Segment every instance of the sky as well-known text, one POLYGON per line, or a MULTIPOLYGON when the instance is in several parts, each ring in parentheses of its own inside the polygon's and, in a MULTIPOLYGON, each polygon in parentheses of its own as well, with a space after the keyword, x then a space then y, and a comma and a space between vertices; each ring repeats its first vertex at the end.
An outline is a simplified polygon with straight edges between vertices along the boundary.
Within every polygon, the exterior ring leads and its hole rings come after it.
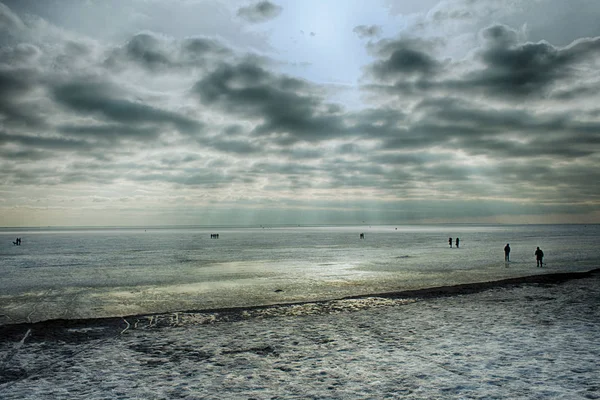
POLYGON ((345 224, 482 223, 600 223, 600 2, 594 0, 163 0, 0 0, 0 226, 87 226, 345 224))

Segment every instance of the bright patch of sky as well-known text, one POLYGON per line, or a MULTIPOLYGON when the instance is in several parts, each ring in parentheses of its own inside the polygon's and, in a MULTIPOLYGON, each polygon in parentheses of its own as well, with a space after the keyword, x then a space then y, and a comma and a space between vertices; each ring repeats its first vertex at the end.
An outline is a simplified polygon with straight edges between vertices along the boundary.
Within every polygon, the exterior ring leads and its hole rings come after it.
POLYGON ((600 107, 598 69, 600 65, 600 3, 592 0, 380 0, 321 1, 263 0, 0 0, 0 226, 82 224, 86 225, 212 223, 356 223, 368 219, 373 223, 532 221, 561 222, 600 221, 600 190, 592 183, 600 180, 600 107))
POLYGON ((266 30, 269 34, 269 43, 276 49, 276 54, 293 65, 282 69, 316 82, 356 86, 362 74, 362 67, 372 60, 365 48, 365 41, 352 32, 354 28, 365 21, 382 26, 385 33, 393 35, 402 27, 402 16, 390 16, 386 8, 373 6, 373 3, 358 0, 344 1, 326 1, 310 0, 303 2, 290 1, 283 2, 284 10, 280 17, 257 28, 266 30))

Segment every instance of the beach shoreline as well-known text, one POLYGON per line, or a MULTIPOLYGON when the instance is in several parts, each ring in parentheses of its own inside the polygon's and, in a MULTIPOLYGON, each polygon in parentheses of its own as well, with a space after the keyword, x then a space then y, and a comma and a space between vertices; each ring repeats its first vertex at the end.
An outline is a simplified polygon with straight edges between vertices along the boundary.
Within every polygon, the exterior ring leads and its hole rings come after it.
POLYGON ((378 297, 357 297, 325 302, 183 313, 158 314, 87 320, 58 320, 0 327, 0 396, 4 399, 80 399, 133 398, 156 399, 322 399, 406 398, 410 399, 495 398, 600 399, 600 346, 600 269, 583 273, 568 273, 531 276, 475 285, 461 285, 408 293, 388 293, 378 297))
POLYGON ((281 231, 231 230, 221 232, 221 240, 210 240, 206 230, 184 229, 146 233, 133 230, 47 232, 29 236, 24 246, 14 246, 9 249, 0 287, 0 325, 37 322, 47 320, 79 320, 169 313, 191 310, 213 310, 334 300, 355 296, 403 292, 444 286, 496 281, 533 275, 587 271, 599 266, 596 248, 598 228, 589 229, 558 226, 529 227, 500 226, 472 227, 439 226, 393 230, 390 226, 370 228, 364 240, 359 239, 356 228, 289 229, 281 231), (532 255, 541 237, 550 263, 542 268, 533 268, 532 255), (513 248, 509 264, 495 254, 505 246, 505 237, 509 237, 513 248), (447 247, 447 237, 461 235, 461 249, 447 247))
MULTIPOLYGON (((300 315, 358 310, 388 305, 399 304, 417 299, 423 299, 472 294, 496 288, 505 288, 536 284, 559 284, 570 280, 587 278, 600 273, 600 267, 582 272, 566 272, 539 274, 482 282, 441 286, 391 292, 355 295, 332 299, 248 306, 244 307, 213 308, 127 315, 115 317, 64 319, 51 319, 30 323, 23 322, 12 324, 0 325, 0 343, 14 338, 27 329, 44 333, 44 337, 61 336, 57 332, 93 327, 111 334, 129 329, 136 329, 132 325, 155 327, 181 326, 185 324, 201 324, 223 322, 232 322, 255 317, 273 317, 289 315, 288 310, 295 309, 293 315, 300 315), (373 299, 383 299, 379 301, 373 299)), ((32 339, 37 336, 33 334, 32 339)))

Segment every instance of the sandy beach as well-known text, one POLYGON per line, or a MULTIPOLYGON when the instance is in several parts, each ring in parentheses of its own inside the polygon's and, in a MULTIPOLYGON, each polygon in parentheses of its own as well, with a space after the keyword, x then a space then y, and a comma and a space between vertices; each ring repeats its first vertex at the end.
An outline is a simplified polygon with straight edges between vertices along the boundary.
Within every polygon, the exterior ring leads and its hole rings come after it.
POLYGON ((96 320, 54 321, 0 327, 0 398, 7 399, 371 399, 394 398, 412 399, 485 398, 540 399, 600 399, 600 269, 587 273, 556 274, 377 296, 364 296, 325 302, 238 309, 137 316, 96 320))

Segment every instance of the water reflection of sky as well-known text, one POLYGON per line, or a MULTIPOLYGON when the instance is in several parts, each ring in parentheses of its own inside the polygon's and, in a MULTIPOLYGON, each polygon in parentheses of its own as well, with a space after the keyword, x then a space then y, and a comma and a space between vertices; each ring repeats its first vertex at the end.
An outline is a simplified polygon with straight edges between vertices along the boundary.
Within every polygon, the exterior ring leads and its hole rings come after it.
MULTIPOLYGON (((2 252, 2 269, 0 313, 8 316, 0 321, 54 318, 72 318, 134 314, 180 310, 244 306, 321 299, 490 280, 546 272, 577 271, 595 268, 598 264, 599 226, 442 226, 392 227, 336 227, 252 229, 219 229, 220 239, 210 239, 211 230, 195 228, 183 229, 129 229, 22 231, 17 234, 23 238, 23 246, 5 246, 2 252), (536 269, 533 253, 538 245, 545 251, 547 265, 544 270, 536 269), (508 241, 512 244, 511 264, 504 263, 503 248, 508 241), (461 237, 461 249, 449 248, 447 239, 461 237), (365 232, 365 240, 358 239, 361 232, 365 232)), ((0 232, 2 243, 9 243, 15 232, 0 232)))

